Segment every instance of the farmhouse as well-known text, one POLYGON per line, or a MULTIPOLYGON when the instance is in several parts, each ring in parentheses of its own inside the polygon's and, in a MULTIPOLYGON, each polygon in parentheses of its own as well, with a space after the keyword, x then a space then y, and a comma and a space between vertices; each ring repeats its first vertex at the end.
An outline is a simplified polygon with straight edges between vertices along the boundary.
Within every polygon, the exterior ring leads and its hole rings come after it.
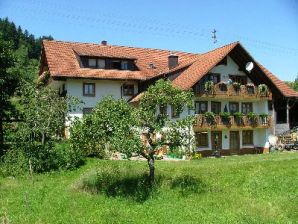
POLYGON ((158 113, 167 113, 171 119, 178 119, 191 114, 196 116, 196 121, 193 127, 196 135, 197 148, 204 155, 210 155, 214 149, 221 149, 224 155, 260 152, 268 150, 268 135, 277 134, 288 130, 292 127, 298 125, 298 106, 296 102, 298 98, 298 93, 292 90, 252 57, 238 41, 208 52, 200 54, 154 49, 109 45, 106 41, 96 44, 44 40, 43 44, 39 80, 57 89, 61 96, 70 95, 77 97, 85 103, 82 110, 70 112, 71 117, 81 117, 85 114, 90 112, 95 105, 103 96, 111 95, 115 98, 123 98, 133 104, 137 104, 144 91, 157 80, 163 78, 171 80, 174 86, 185 90, 190 89, 194 92, 194 100, 195 109, 185 108, 181 114, 176 114, 171 105, 164 107, 157 106, 158 113))

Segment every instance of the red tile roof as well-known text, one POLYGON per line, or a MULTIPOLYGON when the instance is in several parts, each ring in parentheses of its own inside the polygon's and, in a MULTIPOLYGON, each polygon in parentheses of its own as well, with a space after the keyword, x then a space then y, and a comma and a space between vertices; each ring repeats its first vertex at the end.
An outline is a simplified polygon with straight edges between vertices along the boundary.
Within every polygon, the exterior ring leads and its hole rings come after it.
POLYGON ((228 55, 228 53, 240 42, 236 42, 211 51, 201 55, 200 56, 192 65, 178 76, 173 82, 174 85, 183 89, 188 89, 192 87, 194 85, 206 74, 221 61, 224 57, 228 55))
MULTIPOLYGON (((123 46, 107 45, 85 43, 69 42, 43 40, 44 53, 48 64, 51 77, 77 78, 104 79, 124 79, 144 81, 164 75, 180 71, 181 73, 177 78, 173 80, 173 84, 178 87, 184 89, 192 88, 198 81, 214 67, 237 46, 241 46, 239 42, 232 43, 203 54, 197 54, 175 51, 164 50, 144 48, 127 47, 123 46), (135 60, 138 71, 113 70, 81 68, 79 64, 79 56, 93 56, 130 59, 135 60), (168 64, 168 55, 173 54, 179 56, 179 65, 169 71, 168 64), (154 64, 155 70, 149 67, 150 62, 154 64)), ((298 97, 298 93, 293 90, 275 76, 259 63, 256 63, 268 78, 280 91, 285 97, 298 97)), ((137 96, 134 100, 139 98, 137 96)))
POLYGON ((43 43, 45 55, 47 60, 50 73, 52 77, 63 77, 84 78, 119 79, 127 79, 144 80, 149 79, 168 70, 168 55, 173 54, 179 56, 179 66, 182 66, 194 60, 198 55, 184 52, 163 50, 142 48, 138 48, 119 46, 94 44, 70 42, 52 41, 44 40, 43 43), (139 69, 139 71, 110 70, 98 69, 80 68, 78 57, 79 55, 99 56, 106 57, 130 59, 136 59, 136 65, 139 69), (150 62, 154 64, 155 70, 149 67, 150 62))
POLYGON ((258 65, 261 69, 267 76, 271 81, 281 92, 284 96, 289 97, 297 97, 298 99, 298 92, 295 91, 287 85, 286 85, 284 81, 282 81, 279 79, 268 70, 262 65, 259 63, 257 63, 258 65))

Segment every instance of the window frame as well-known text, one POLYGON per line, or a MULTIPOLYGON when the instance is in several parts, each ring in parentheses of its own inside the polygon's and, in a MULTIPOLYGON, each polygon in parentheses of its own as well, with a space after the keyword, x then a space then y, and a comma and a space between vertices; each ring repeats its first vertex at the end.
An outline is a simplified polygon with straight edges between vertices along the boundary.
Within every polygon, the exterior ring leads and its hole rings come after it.
POLYGON ((180 117, 180 113, 177 112, 174 105, 171 105, 171 117, 174 118, 179 118, 180 117))
POLYGON ((167 116, 168 115, 167 112, 167 105, 159 105, 159 114, 162 115, 167 116))
MULTIPOLYGON (((246 115, 251 112, 253 112, 253 103, 251 102, 242 102, 241 105, 241 112, 246 115), (244 109, 244 105, 249 105, 249 107, 251 110, 250 111, 245 113, 243 109, 244 109)), ((247 110, 247 107, 246 108, 247 110)))
POLYGON ((83 86, 83 96, 90 97, 95 97, 96 91, 96 87, 95 83, 85 83, 84 81, 83 86), (92 85, 93 87, 93 93, 85 93, 85 86, 87 86, 88 85, 92 85))
POLYGON ((123 96, 133 96, 135 91, 134 90, 134 84, 123 84, 122 87, 122 92, 123 96), (132 91, 133 92, 125 91, 125 87, 130 87, 130 88, 132 91))
POLYGON ((217 101, 211 101, 211 112, 215 113, 216 114, 222 113, 221 112, 221 102, 217 101), (218 113, 213 111, 213 109, 212 105, 216 105, 215 104, 218 106, 219 104, 219 112, 218 113))
POLYGON ((195 135, 196 143, 196 147, 208 148, 209 146, 209 136, 208 132, 196 132, 195 135), (206 139, 202 140, 202 137, 201 137, 203 134, 206 139))
POLYGON ((239 102, 229 102, 229 111, 232 116, 234 113, 239 112, 239 102), (237 110, 234 112, 231 111, 231 105, 233 104, 237 105, 237 110))
POLYGON ((242 133, 242 145, 245 146, 249 146, 254 145, 254 141, 253 130, 243 130, 242 133), (248 134, 249 133, 251 134, 248 134))
POLYGON ((208 112, 208 101, 195 101, 195 114, 203 114, 207 112, 208 112), (206 106, 206 111, 203 113, 199 113, 199 111, 197 109, 197 105, 199 105, 198 108, 201 108, 201 104, 205 104, 206 106))

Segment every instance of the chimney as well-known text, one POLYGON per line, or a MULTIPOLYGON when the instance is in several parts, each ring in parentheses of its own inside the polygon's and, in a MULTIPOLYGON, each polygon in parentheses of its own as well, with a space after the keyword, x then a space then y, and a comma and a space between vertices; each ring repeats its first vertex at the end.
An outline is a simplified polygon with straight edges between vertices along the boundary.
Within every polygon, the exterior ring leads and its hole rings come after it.
POLYGON ((175 68, 178 64, 178 56, 173 54, 172 54, 168 56, 168 65, 169 69, 175 68))
POLYGON ((106 40, 102 40, 101 43, 102 45, 106 46, 107 45, 107 41, 106 40))

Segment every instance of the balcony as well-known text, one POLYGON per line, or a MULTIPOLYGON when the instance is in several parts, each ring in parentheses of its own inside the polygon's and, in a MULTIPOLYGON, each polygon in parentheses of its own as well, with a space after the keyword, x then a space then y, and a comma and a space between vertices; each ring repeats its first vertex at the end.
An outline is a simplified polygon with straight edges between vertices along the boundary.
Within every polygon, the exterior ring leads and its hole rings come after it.
POLYGON ((253 117, 249 116, 240 116, 242 117, 230 116, 225 117, 218 115, 214 115, 213 117, 207 116, 203 114, 198 114, 195 121, 194 128, 196 130, 215 130, 236 129, 245 129, 266 128, 270 128, 272 125, 272 117, 269 115, 263 116, 265 115, 254 115, 253 117))
POLYGON ((271 92, 266 85, 262 84, 258 86, 252 85, 254 84, 241 85, 237 83, 228 84, 224 82, 216 83, 218 84, 213 84, 213 82, 209 81, 205 82, 202 89, 202 85, 197 88, 196 89, 196 95, 199 97, 217 98, 224 99, 230 99, 230 98, 242 100, 243 99, 250 99, 250 100, 254 99, 258 100, 260 99, 264 99, 268 100, 272 99, 272 94, 271 92))

